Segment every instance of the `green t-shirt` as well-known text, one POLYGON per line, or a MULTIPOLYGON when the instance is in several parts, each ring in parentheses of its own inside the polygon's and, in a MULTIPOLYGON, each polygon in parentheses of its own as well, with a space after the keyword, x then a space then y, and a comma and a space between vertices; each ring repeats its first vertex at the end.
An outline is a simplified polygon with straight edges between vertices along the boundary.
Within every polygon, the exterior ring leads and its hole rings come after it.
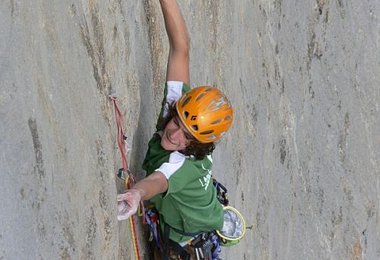
MULTIPOLYGON (((195 233, 217 229, 221 229, 223 225, 223 209, 216 196, 216 190, 212 182, 212 160, 211 156, 207 156, 202 160, 196 160, 195 158, 183 155, 177 151, 167 151, 162 148, 160 144, 161 140, 160 132, 156 132, 150 141, 148 150, 143 164, 143 168, 148 175, 155 171, 160 171, 168 178, 168 191, 164 194, 159 194, 151 199, 159 213, 161 230, 163 231, 165 223, 174 228, 187 233, 195 233)), ((184 84, 168 82, 165 88, 165 96, 163 104, 168 100, 176 101, 181 96, 183 91, 190 88, 184 84), (169 97, 170 93, 177 93, 175 98, 169 97)), ((169 238, 177 242, 187 241, 189 237, 178 233, 171 228, 169 238)), ((160 115, 165 115, 165 104, 160 115)))

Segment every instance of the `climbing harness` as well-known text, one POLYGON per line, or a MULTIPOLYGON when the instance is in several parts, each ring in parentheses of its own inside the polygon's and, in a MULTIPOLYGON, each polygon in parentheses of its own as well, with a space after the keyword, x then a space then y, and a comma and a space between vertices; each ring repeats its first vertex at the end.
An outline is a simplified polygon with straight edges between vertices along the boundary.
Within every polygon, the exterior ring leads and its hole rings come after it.
POLYGON ((171 259, 184 260, 195 259, 199 260, 203 259, 212 260, 218 260, 221 252, 220 240, 219 236, 215 232, 215 231, 199 233, 192 233, 184 232, 168 225, 169 224, 164 223, 164 230, 161 234, 159 223, 160 222, 157 210, 154 208, 148 208, 145 212, 146 221, 148 224, 150 229, 151 237, 149 241, 154 243, 157 248, 161 253, 161 259, 164 260, 171 259), (169 239, 170 232, 175 232, 186 236, 193 237, 193 239, 183 246, 169 239))
POLYGON ((243 216, 234 208, 229 205, 226 187, 220 183, 215 179, 213 179, 213 184, 216 189, 219 202, 223 205, 224 225, 221 230, 213 230, 208 232, 194 233, 187 233, 170 226, 166 222, 164 225, 164 230, 161 236, 161 231, 159 225, 159 216, 157 211, 153 208, 146 210, 145 217, 151 232, 151 237, 150 241, 154 240, 155 244, 162 254, 162 259, 178 259, 185 260, 189 259, 206 260, 216 260, 220 259, 221 250, 221 246, 231 246, 237 244, 245 234, 246 225, 243 216), (187 245, 183 246, 169 239, 170 232, 174 232, 193 238, 187 245))
MULTIPOLYGON (((124 180, 124 184, 127 189, 130 189, 135 182, 136 184, 136 177, 129 170, 126 153, 127 151, 127 144, 126 139, 127 139, 125 135, 122 127, 123 123, 123 117, 119 108, 118 103, 117 97, 113 95, 108 96, 113 101, 115 113, 115 117, 117 129, 117 140, 118 146, 121 156, 122 166, 117 173, 117 177, 124 180)), ((133 242, 133 247, 135 255, 135 259, 141 260, 139 247, 138 240, 136 233, 136 226, 135 217, 131 216, 129 219, 131 234, 133 242)), ((140 209, 144 212, 144 208, 141 201, 140 209)))

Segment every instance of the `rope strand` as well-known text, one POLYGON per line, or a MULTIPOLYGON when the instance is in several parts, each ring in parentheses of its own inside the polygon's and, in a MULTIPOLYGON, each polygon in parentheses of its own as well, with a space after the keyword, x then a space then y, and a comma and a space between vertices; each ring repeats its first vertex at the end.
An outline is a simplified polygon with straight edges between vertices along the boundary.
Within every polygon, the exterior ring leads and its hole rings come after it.
MULTIPOLYGON (((110 96, 110 98, 113 102, 115 111, 115 117, 117 129, 117 141, 119 149, 121 155, 122 167, 121 171, 128 174, 125 179, 124 186, 129 189, 131 188, 132 184, 136 182, 136 178, 129 170, 126 153, 127 151, 127 146, 126 137, 124 134, 122 126, 123 124, 123 117, 118 105, 117 98, 116 96, 110 96)), ((131 233, 133 244, 133 248, 136 260, 141 260, 139 247, 138 240, 136 233, 136 225, 135 221, 134 216, 131 216, 129 220, 131 233)), ((144 213, 143 204, 141 201, 140 207, 144 213)))

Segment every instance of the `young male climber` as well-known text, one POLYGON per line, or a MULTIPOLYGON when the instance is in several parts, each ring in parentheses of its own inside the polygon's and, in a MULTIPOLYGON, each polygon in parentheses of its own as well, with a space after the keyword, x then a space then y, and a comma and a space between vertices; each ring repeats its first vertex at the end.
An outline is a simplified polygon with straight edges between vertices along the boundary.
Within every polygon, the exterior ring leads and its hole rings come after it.
POLYGON ((190 90, 189 83, 189 37, 185 22, 176 0, 160 0, 160 2, 170 46, 168 59, 166 81, 162 110, 156 126, 157 130, 149 142, 148 149, 142 168, 146 170, 147 176, 124 193, 118 195, 118 220, 124 220, 135 214, 139 205, 142 200, 150 200, 154 205, 159 215, 161 232, 166 234, 169 240, 177 243, 182 246, 192 238, 188 235, 223 228, 223 208, 217 198, 212 179, 212 159, 211 155, 215 147, 215 142, 219 141, 224 134, 231 126, 233 119, 233 112, 230 103, 224 94, 216 88, 207 86, 197 87, 190 90))

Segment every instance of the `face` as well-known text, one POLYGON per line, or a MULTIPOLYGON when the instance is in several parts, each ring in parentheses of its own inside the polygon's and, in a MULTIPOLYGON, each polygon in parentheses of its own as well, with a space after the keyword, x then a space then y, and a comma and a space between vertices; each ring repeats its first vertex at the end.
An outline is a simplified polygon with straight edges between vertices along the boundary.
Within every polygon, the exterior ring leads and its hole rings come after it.
POLYGON ((185 149, 190 142, 191 138, 192 140, 192 135, 190 134, 177 116, 174 116, 165 127, 161 140, 161 145, 165 150, 172 151, 180 151, 185 149))

